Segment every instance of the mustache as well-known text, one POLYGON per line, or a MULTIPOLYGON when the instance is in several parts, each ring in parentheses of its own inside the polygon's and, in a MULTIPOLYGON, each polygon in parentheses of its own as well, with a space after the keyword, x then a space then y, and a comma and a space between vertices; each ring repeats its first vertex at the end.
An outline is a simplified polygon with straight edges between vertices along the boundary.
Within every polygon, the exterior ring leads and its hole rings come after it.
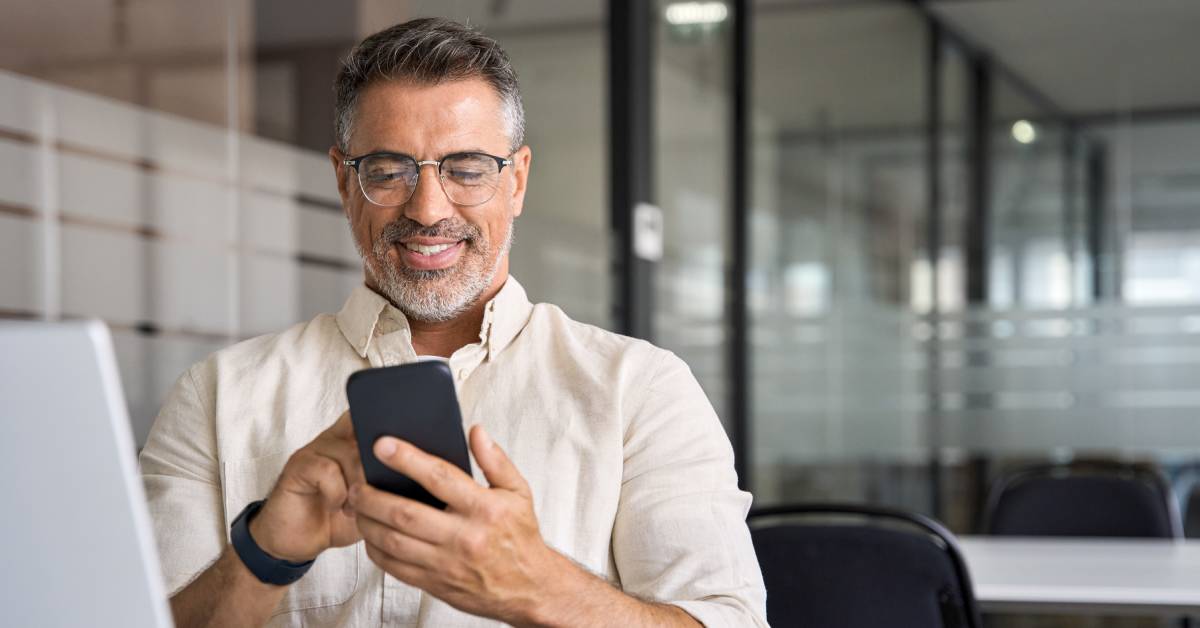
POLYGON ((385 243, 393 243, 414 237, 444 238, 448 239, 463 240, 473 243, 482 238, 481 230, 476 226, 461 220, 446 218, 432 225, 427 226, 406 217, 402 217, 385 225, 379 236, 379 241, 385 243))

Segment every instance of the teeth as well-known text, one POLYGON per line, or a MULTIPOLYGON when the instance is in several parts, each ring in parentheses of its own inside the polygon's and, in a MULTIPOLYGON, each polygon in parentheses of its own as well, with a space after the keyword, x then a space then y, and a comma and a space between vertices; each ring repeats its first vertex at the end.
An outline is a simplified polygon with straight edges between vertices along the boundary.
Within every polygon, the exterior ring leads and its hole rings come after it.
POLYGON ((433 255, 444 251, 453 246, 453 244, 441 244, 429 246, 422 245, 411 243, 405 243, 404 245, 408 250, 419 253, 423 255, 433 255))

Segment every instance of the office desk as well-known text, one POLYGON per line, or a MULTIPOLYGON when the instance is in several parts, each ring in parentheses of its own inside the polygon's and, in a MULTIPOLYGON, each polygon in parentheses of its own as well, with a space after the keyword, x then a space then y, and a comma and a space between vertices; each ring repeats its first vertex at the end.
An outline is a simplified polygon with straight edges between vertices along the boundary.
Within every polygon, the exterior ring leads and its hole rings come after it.
POLYGON ((1200 615, 1200 541, 995 538, 967 536, 959 539, 970 571, 977 598, 984 611, 1099 613, 1154 615, 1200 615))

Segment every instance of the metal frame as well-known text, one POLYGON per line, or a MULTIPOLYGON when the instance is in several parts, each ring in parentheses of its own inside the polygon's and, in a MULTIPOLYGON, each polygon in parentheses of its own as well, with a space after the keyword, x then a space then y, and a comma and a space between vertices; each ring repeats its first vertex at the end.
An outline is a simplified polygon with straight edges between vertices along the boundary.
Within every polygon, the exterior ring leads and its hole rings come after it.
POLYGON ((942 512, 942 494, 944 482, 940 460, 942 433, 941 383, 940 377, 942 356, 939 330, 941 317, 941 297, 939 275, 939 263, 942 244, 942 188, 940 178, 942 170, 942 105, 940 97, 942 90, 942 70, 944 66, 941 26, 930 20, 927 24, 927 58, 928 70, 926 91, 927 139, 927 182, 926 251, 930 272, 931 301, 928 322, 932 330, 926 351, 928 368, 926 374, 926 394, 928 399, 927 428, 930 442, 929 467, 930 513, 942 512))
MULTIPOLYGON (((967 153, 968 165, 967 188, 967 211, 964 236, 964 255, 966 282, 966 300, 969 305, 987 304, 989 296, 990 238, 992 213, 991 208, 991 128, 993 119, 992 102, 993 75, 988 57, 976 54, 971 57, 968 93, 967 153)), ((934 94, 930 97, 938 98, 941 94, 934 94)))
POLYGON ((733 149, 731 199, 731 268, 729 280, 729 306, 730 331, 728 344, 731 383, 730 404, 731 438, 735 454, 735 466, 740 487, 749 491, 753 472, 750 386, 751 350, 748 294, 749 254, 750 249, 749 216, 751 209, 750 169, 751 143, 750 126, 751 122, 750 97, 752 70, 750 55, 750 30, 752 15, 750 0, 733 0, 732 76, 731 145, 733 149))
POLYGON ((614 268, 616 280, 613 305, 615 329, 624 334, 653 341, 653 328, 655 263, 637 256, 634 247, 634 210, 639 203, 652 203, 654 196, 654 127, 653 122, 654 48, 652 4, 636 0, 609 0, 608 50, 610 148, 609 152, 610 214, 614 243, 614 268))

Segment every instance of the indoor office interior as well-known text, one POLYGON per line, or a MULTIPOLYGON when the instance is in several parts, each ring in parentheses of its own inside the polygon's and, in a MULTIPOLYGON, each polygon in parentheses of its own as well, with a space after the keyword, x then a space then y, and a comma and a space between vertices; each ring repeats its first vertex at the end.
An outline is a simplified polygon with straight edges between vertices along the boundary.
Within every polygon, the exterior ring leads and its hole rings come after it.
MULTIPOLYGON (((0 1, 0 319, 99 318, 111 331, 135 441, 141 445, 170 385, 190 365, 222 347, 338 309, 362 276, 326 152, 332 142, 332 78, 349 47, 369 33, 414 17, 440 15, 478 26, 505 46, 519 74, 534 162, 524 212, 517 222, 510 268, 534 300, 555 303, 577 320, 649 340, 682 356, 697 377, 729 433, 741 482, 759 510, 818 503, 871 505, 932 517, 958 537, 985 538, 997 530, 998 492, 1035 474, 1116 478, 1153 493, 1169 530, 1156 536, 1185 546, 1200 535, 1200 83, 1195 74, 1200 3, 1190 0, 432 0, 0 1)), ((1161 607, 989 602, 976 576, 984 623, 990 626, 1177 626, 1200 614, 1200 600, 1161 607)), ((1042 506, 1124 510, 1073 490, 1042 506)))

